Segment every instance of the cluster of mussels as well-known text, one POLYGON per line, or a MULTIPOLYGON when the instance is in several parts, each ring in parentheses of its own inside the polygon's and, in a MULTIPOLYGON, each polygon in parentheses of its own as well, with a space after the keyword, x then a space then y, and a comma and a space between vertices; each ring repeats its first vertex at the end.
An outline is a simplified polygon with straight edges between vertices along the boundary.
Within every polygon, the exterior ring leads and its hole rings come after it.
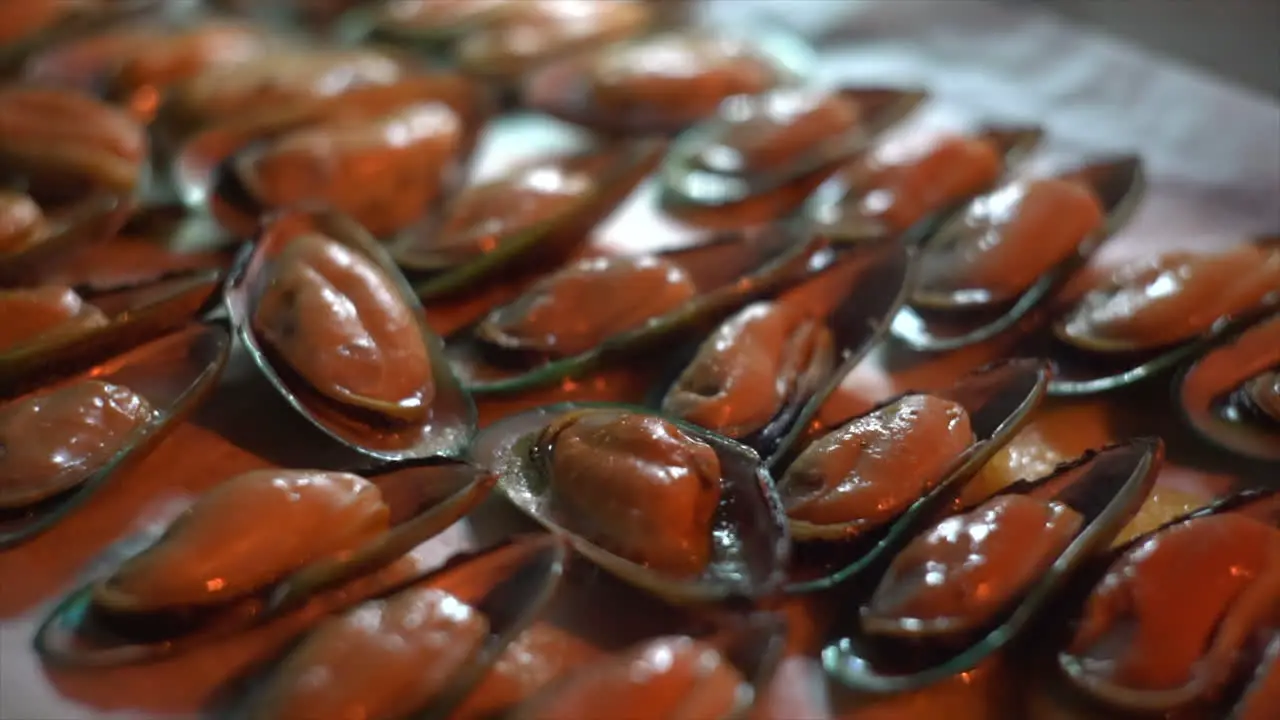
POLYGON ((360 4, 317 33, 177 0, 22 0, 0 8, 0 547, 41 534, 144 455, 214 389, 235 341, 296 413, 365 462, 345 468, 260 470, 227 479, 194 502, 153 544, 58 605, 34 640, 47 662, 94 666, 149 662, 313 606, 330 614, 234 703, 233 716, 278 719, 446 717, 600 718, 626 706, 654 718, 744 718, 769 683, 787 637, 775 603, 792 595, 832 593, 844 609, 821 656, 830 678, 862 693, 905 693, 965 672, 1027 636, 1054 650, 1055 678, 1101 715, 1192 709, 1249 720, 1276 717, 1280 687, 1280 493, 1246 490, 1116 545, 1150 493, 1164 455, 1158 438, 1109 445, 983 498, 961 490, 1027 422, 1044 396, 1094 394, 1176 370, 1176 405, 1207 439, 1263 461, 1280 459, 1280 246, 1266 238, 1220 254, 1165 254, 1122 268, 1064 307, 1056 292, 1130 216, 1143 190, 1142 163, 1134 156, 1098 157, 1038 174, 1026 170, 1041 130, 994 124, 932 135, 905 149, 885 134, 928 99, 918 88, 808 86, 804 47, 793 38, 661 26, 642 0, 393 0, 360 4), (936 353, 1018 332, 1046 359, 1011 359, 833 422, 823 405, 871 349, 889 341, 936 353), (591 146, 524 162, 485 182, 472 182, 471 159, 485 127, 510 106, 537 112, 589 132, 591 146), (660 213, 706 231, 705 242, 666 253, 584 256, 590 232, 652 175, 660 213), (474 511, 492 493, 546 527, 422 573, 392 573, 407 553, 474 511), (648 378, 633 404, 564 401, 507 416, 478 431, 476 400, 563 387, 629 363, 648 378), (630 637, 590 651, 551 609, 610 606, 609 591, 653 607, 611 628, 630 637), (443 339, 426 321, 434 306, 498 288, 513 290, 443 339), (1071 616, 1071 637, 1056 638, 1037 621, 1071 616))

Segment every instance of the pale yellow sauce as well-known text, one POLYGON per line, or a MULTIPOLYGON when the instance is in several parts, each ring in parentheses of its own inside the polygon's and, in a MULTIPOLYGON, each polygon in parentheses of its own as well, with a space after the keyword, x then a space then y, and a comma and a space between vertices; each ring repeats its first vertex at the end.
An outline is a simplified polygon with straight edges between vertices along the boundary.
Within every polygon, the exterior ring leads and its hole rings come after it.
POLYGON ((564 416, 547 428, 539 442, 550 453, 548 501, 571 521, 571 529, 613 553, 669 574, 683 577, 700 575, 710 561, 712 523, 721 495, 721 469, 718 456, 710 446, 690 436, 667 421, 654 416, 625 413, 585 411, 564 416))
POLYGON ((270 470, 254 471, 238 475, 209 490, 172 523, 164 535, 152 546, 125 562, 105 583, 95 587, 95 601, 108 608, 129 613, 212 605, 257 591, 311 562, 350 553, 387 530, 390 513, 376 484, 348 473, 313 470, 270 470))
POLYGON ((96 380, 85 380, 54 390, 13 401, 0 407, 0 508, 20 507, 44 499, 81 483, 110 460, 134 437, 136 430, 152 417, 153 410, 145 399, 125 387, 96 380))
POLYGON ((444 591, 428 587, 405 590, 388 599, 370 601, 319 627, 285 662, 253 716, 260 720, 395 720, 422 708, 448 688, 450 682, 476 652, 490 632, 488 619, 477 610, 444 591))
POLYGON ((0 190, 0 255, 22 251, 36 244, 45 237, 47 227, 44 215, 39 205, 28 195, 22 193, 0 190))
POLYGON ((108 319, 99 308, 86 302, 70 288, 61 286, 43 286, 29 289, 0 290, 0 354, 21 348, 54 342, 75 334, 108 325, 108 319))
POLYGON ((252 321, 257 334, 317 391, 338 402, 377 413, 393 420, 415 421, 425 416, 435 392, 430 358, 416 318, 391 281, 368 259, 335 241, 315 234, 296 237, 277 259, 273 275, 260 300, 252 321))
POLYGON ((779 413, 785 403, 803 389, 812 390, 816 383, 825 380, 834 365, 835 354, 831 333, 823 321, 798 313, 785 304, 759 302, 748 306, 720 326, 701 344, 695 357, 681 374, 663 399, 663 412, 737 439, 761 429, 779 413))
POLYGON ((819 525, 846 525, 850 535, 879 527, 898 515, 940 481, 975 440, 965 408, 954 402, 929 395, 910 395, 894 403, 853 420, 811 443, 794 461, 779 481, 779 492, 791 519, 819 525))

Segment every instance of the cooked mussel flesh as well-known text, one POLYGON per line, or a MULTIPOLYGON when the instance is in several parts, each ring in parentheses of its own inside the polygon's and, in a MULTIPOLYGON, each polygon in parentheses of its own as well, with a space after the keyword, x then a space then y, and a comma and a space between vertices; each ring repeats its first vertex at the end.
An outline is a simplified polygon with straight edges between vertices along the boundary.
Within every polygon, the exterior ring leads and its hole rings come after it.
POLYGON ((570 518, 576 530, 610 552, 676 577, 696 577, 706 569, 711 555, 712 522, 720 500, 721 466, 715 449, 660 417, 647 415, 586 410, 567 413, 548 424, 536 438, 529 452, 546 477, 549 501, 561 513, 570 518))
POLYGON ((38 203, 28 195, 23 193, 0 190, 0 256, 21 252, 39 243, 47 234, 48 226, 43 212, 38 203))
POLYGON ((1005 495, 992 499, 970 512, 947 519, 911 542, 896 556, 867 605, 862 608, 861 621, 867 633, 923 637, 952 634, 959 630, 985 626, 995 619, 1057 560, 1085 523, 1082 515, 1063 503, 1042 500, 1025 495, 1005 495))
POLYGON ((1139 260, 1118 269, 1083 296, 1077 305, 1055 325, 1054 331, 1062 341, 1093 351, 1116 352, 1152 349, 1184 342, 1204 333, 1220 319, 1252 310, 1280 295, 1280 248, 1247 245, 1219 253, 1170 252, 1150 259, 1139 260))
POLYGON ((595 347, 608 337, 640 327, 648 321, 683 306, 698 294, 698 289, 690 274, 677 263, 654 256, 600 257, 580 260, 540 280, 516 301, 494 310, 477 326, 476 334, 484 341, 499 348, 537 353, 555 357, 572 356, 595 347))
POLYGON ((514 714, 520 720, 586 720, 615 712, 620 706, 646 717, 680 720, 731 717, 752 702, 750 685, 736 667, 711 644, 686 636, 667 636, 655 638, 597 665, 581 670, 550 689, 514 714))
POLYGON ((377 485, 350 473, 313 470, 260 470, 238 475, 213 488, 177 518, 155 544, 124 563, 115 573, 94 587, 94 605, 108 613, 130 615, 181 612, 218 605, 247 596, 314 561, 346 555, 388 530, 390 512, 377 485))
POLYGON ((314 720, 319 717, 382 719, 400 718, 424 705, 445 689, 457 671, 476 653, 490 632, 489 621, 481 612, 444 590, 427 586, 409 588, 387 599, 371 600, 320 627, 283 663, 266 694, 250 716, 264 720, 314 720))
POLYGON ((424 417, 435 394, 431 359, 412 309, 407 306, 392 283, 373 262, 349 247, 315 232, 294 237, 274 261, 273 273, 252 315, 253 328, 262 341, 319 393, 342 406, 363 410, 389 421, 413 422, 424 417))
POLYGON ((152 418, 154 411, 146 400, 126 387, 93 378, 10 402, 0 407, 0 509, 20 508, 54 496, 81 483, 98 470, 131 440, 137 430, 152 418))
POLYGON ((72 90, 49 88, 11 86, 0 90, 0 160, 5 174, 18 176, 32 195, 40 200, 65 201, 95 190, 124 194, 130 194, 137 184, 147 153, 147 141, 143 127, 124 111, 72 90))
POLYGON ((1045 178, 1011 183, 971 203, 961 219, 963 239, 922 254, 918 286, 912 301, 923 306, 962 304, 970 298, 983 302, 1001 302, 1015 298, 1053 268, 1075 255, 1083 242, 1104 225, 1105 213, 1101 201, 1087 184, 1071 178, 1045 178))
POLYGON ((1088 599, 1080 625, 1059 660, 1073 682, 1090 693, 1122 708, 1163 709, 1195 699, 1212 699, 1246 669, 1239 666, 1251 642, 1276 631, 1280 601, 1280 529, 1242 513, 1228 512, 1189 519, 1160 531, 1132 547, 1111 565, 1088 599))
POLYGON ((269 208, 287 207, 303 201, 318 200, 347 213, 378 237, 395 233, 423 216, 440 191, 444 171, 463 140, 462 119, 445 104, 425 102, 409 104, 383 116, 362 119, 342 118, 309 126, 240 153, 234 161, 237 177, 257 203, 269 208))
POLYGON ((793 461, 779 480, 779 493, 798 537, 805 535, 809 526, 841 526, 844 535, 853 536, 875 529, 894 519, 943 479, 964 456, 976 439, 966 409, 955 401, 924 394, 909 394, 868 414, 855 418, 811 443, 793 461))
POLYGON ((72 288, 61 286, 42 286, 33 288, 0 290, 0 354, 20 348, 52 342, 83 331, 106 326, 109 321, 101 309, 84 301, 72 288))
POLYGON ((780 413, 788 403, 795 403, 811 394, 834 369, 835 353, 832 334, 823 318, 814 318, 790 305, 763 300, 749 305, 721 325, 699 347, 694 359, 685 368, 662 400, 662 411, 729 437, 739 439, 763 428, 780 413))

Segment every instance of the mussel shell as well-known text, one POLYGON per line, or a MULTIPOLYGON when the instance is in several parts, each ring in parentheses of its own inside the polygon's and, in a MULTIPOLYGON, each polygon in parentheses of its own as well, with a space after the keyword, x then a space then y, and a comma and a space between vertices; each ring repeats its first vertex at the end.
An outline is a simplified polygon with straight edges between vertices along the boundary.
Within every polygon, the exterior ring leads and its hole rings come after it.
POLYGON ((721 461, 721 500, 714 519, 712 553, 709 565, 700 577, 687 580, 676 579, 605 550, 566 526, 546 498, 547 482, 529 455, 530 443, 547 424, 568 412, 581 409, 652 414, 646 409, 607 403, 564 403, 541 407, 499 420, 481 432, 472 447, 472 461, 498 475, 498 490, 514 505, 553 532, 565 534, 577 552, 622 580, 674 603, 709 602, 735 597, 761 598, 778 590, 790 546, 781 507, 770 478, 759 457, 747 447, 688 424, 672 420, 682 431, 710 445, 721 461))
MULTIPOLYGON (((353 43, 366 41, 413 47, 414 49, 432 56, 446 56, 452 45, 467 34, 480 30, 502 12, 504 2, 496 2, 472 15, 465 14, 461 17, 447 18, 433 26, 415 26, 395 23, 395 18, 387 17, 390 6, 395 5, 398 0, 383 0, 364 6, 358 6, 344 13, 337 21, 336 35, 353 43)), ((447 11, 438 14, 449 15, 447 11)))
POLYGON ((702 245, 660 254, 689 271, 700 294, 681 308, 653 319, 639 327, 616 334, 593 349, 580 354, 552 361, 526 355, 497 357, 472 335, 474 328, 464 329, 449 341, 450 360, 474 396, 494 396, 511 395, 585 377, 605 367, 624 363, 651 348, 669 347, 670 343, 708 331, 744 304, 785 289, 825 269, 839 257, 822 239, 804 238, 800 230, 778 226, 719 235, 702 245))
POLYGON ((205 324, 194 324, 121 355, 91 370, 90 377, 125 386, 147 400, 153 411, 149 420, 138 427, 114 456, 83 481, 57 495, 30 506, 0 513, 0 549, 18 545, 48 530, 117 476, 139 461, 192 412, 212 390, 226 363, 231 348, 231 331, 225 323, 213 322, 205 324))
MULTIPOLYGON (((1144 438, 1090 452, 1078 459, 1060 466, 1050 475, 1035 481, 1018 481, 997 494, 1017 493, 1065 503, 1084 516, 1085 525, 1053 564, 993 625, 955 630, 946 643, 911 643, 908 638, 871 638, 858 627, 845 630, 845 636, 827 644, 822 653, 823 665, 834 680, 855 691, 879 694, 906 692, 925 687, 969 670, 1017 638, 1087 564, 1091 556, 1106 548, 1139 508, 1153 486, 1163 458, 1163 443, 1158 439, 1144 438)), ((856 602, 865 602, 875 583, 867 583, 856 602)), ((913 538, 909 533, 901 540, 903 546, 913 538)))
MULTIPOLYGON (((674 135, 686 129, 688 122, 644 115, 624 113, 598 113, 595 105, 587 69, 598 55, 594 53, 584 53, 556 61, 538 69, 526 80, 521 91, 521 104, 533 110, 544 113, 568 123, 581 126, 600 134, 614 136, 633 136, 642 134, 674 135)), ((810 74, 816 62, 816 55, 803 38, 777 27, 758 28, 745 37, 756 53, 773 66, 777 85, 798 84, 800 79, 810 74)), ((716 36, 731 39, 737 38, 726 31, 716 36)), ((614 51, 617 46, 605 47, 601 52, 614 51)), ((641 37, 634 41, 643 43, 647 38, 641 37)))
MULTIPOLYGON (((1146 533, 1140 535, 1096 558, 1087 579, 1091 582, 1080 584, 1081 589, 1094 587, 1105 575, 1110 566, 1128 552, 1168 529, 1192 520, 1226 513, 1239 514, 1272 526, 1280 527, 1280 488, 1244 490, 1217 500, 1207 506, 1173 519, 1146 533)), ((1175 690, 1163 691, 1146 691, 1121 687, 1090 678, 1079 662, 1064 651, 1057 652, 1056 661, 1058 670, 1076 690, 1108 707, 1144 714, 1169 712, 1197 701, 1203 688, 1195 684, 1175 690)), ((1068 620, 1073 624, 1079 620, 1078 613, 1068 620)), ((1077 605, 1076 610, 1083 611, 1083 605, 1077 605)))
MULTIPOLYGON (((762 96, 734 96, 722 102, 719 115, 689 128, 678 137, 661 168, 662 187, 659 202, 663 210, 683 219, 700 216, 713 209, 730 214, 740 222, 745 208, 739 205, 796 206, 831 172, 863 150, 878 134, 911 113, 929 97, 927 91, 911 88, 843 87, 833 91, 834 95, 856 106, 862 115, 856 123, 806 149, 804 153, 765 173, 716 172, 699 166, 698 159, 708 148, 720 146, 715 137, 726 125, 725 115, 754 111, 762 96)), ((784 86, 773 92, 790 93, 814 91, 784 86)), ((760 220, 752 212, 749 221, 760 220)))
MULTIPOLYGON (((445 564, 407 581, 383 589, 364 599, 385 598, 413 588, 434 588, 447 592, 483 614, 489 622, 489 632, 475 652, 451 677, 445 690, 427 706, 410 711, 408 718, 443 718, 449 716, 481 680, 506 647, 541 614, 561 585, 570 560, 570 549, 563 539, 552 535, 518 536, 481 550, 463 553, 450 558, 445 564)), ((266 677, 253 679, 254 687, 227 719, 247 717, 274 679, 274 669, 289 656, 285 653, 274 661, 266 677)))
MULTIPOLYGON (((791 520, 790 525, 795 540, 824 541, 852 543, 848 547, 832 546, 836 567, 824 563, 817 578, 812 577, 816 569, 800 565, 792 568, 792 581, 786 588, 788 593, 799 594, 824 590, 849 581, 874 568, 889 553, 894 552, 921 530, 921 523, 933 517, 948 504, 996 453, 1024 427, 1045 396, 1051 373, 1047 364, 1038 360, 1015 359, 992 364, 963 377, 949 388, 929 391, 929 395, 949 400, 962 406, 968 414, 975 441, 942 478, 895 519, 876 529, 870 529, 849 542, 845 524, 826 526, 791 520)), ((781 478, 796 449, 779 458, 779 464, 771 466, 775 475, 781 478)), ((812 430, 800 426, 791 441, 796 444, 812 434, 812 430)), ((866 413, 875 412, 913 393, 904 393, 882 403, 866 413)), ((827 429, 832 431, 846 420, 827 429)))
POLYGON ((18 251, 0 254, 0 285, 20 285, 29 281, 30 277, 52 262, 87 244, 113 236, 125 222, 131 210, 132 200, 113 194, 93 194, 67 207, 51 210, 46 219, 48 227, 43 239, 18 251))
MULTIPOLYGON (((493 248, 457 264, 415 248, 414 238, 410 237, 393 250, 396 261, 407 271, 439 271, 414 284, 416 292, 425 301, 473 291, 489 280, 528 261, 535 253, 540 264, 565 259, 590 239, 590 230, 611 213, 627 198, 658 161, 666 145, 660 141, 642 140, 537 163, 534 167, 555 168, 555 172, 584 173, 591 177, 592 190, 563 211, 532 225, 514 228, 508 234, 485 241, 495 243, 493 248)), ((429 232, 439 232, 440 223, 435 223, 429 232)), ((454 195, 455 200, 463 196, 465 189, 454 195)), ((440 220, 448 220, 447 207, 440 220)))
POLYGON ((66 16, 28 35, 3 44, 0 48, 0 74, 6 75, 19 68, 34 54, 87 33, 97 31, 105 23, 113 23, 131 17, 143 15, 154 11, 163 4, 162 0, 113 0, 92 8, 87 12, 71 12, 66 16))
POLYGON ((74 374, 202 317, 221 302, 221 273, 215 270, 186 273, 152 282, 101 291, 81 293, 86 301, 99 307, 109 318, 108 324, 45 342, 38 341, 0 354, 0 398, 13 396, 55 379, 74 374))
POLYGON ((378 485, 391 511, 392 529, 347 556, 316 561, 249 596, 208 608, 176 607, 163 613, 116 616, 97 607, 93 601, 94 587, 100 580, 85 585, 60 602, 38 629, 34 647, 46 662, 65 666, 102 667, 152 662, 210 641, 240 633, 315 603, 332 612, 402 583, 402 579, 388 579, 379 572, 423 542, 447 529, 479 504, 493 486, 493 477, 464 464, 429 461, 394 462, 360 472, 378 485))
POLYGON ((335 211, 299 208, 276 214, 265 221, 254 247, 247 249, 230 274, 225 295, 226 308, 253 363, 291 407, 329 437, 363 455, 387 461, 432 457, 455 457, 461 454, 474 431, 477 420, 475 405, 453 375, 445 357, 442 342, 427 325, 420 302, 384 248, 351 219, 335 211), (274 362, 256 336, 252 320, 258 301, 268 282, 272 261, 294 238, 308 232, 318 232, 365 256, 395 285, 401 299, 414 314, 431 362, 435 392, 425 420, 401 429, 375 427, 341 407, 324 399, 284 365, 274 362))
POLYGON ((1273 461, 1280 460, 1280 422, 1261 417, 1261 412, 1249 405, 1251 400, 1241 397, 1235 388, 1265 370, 1280 366, 1280 311, 1225 339, 1180 372, 1174 384, 1174 400, 1188 424, 1202 436, 1214 443, 1241 455, 1273 461))
MULTIPOLYGON (((1078 178, 1094 190, 1105 212, 1105 225, 1084 240, 1077 250, 1014 297, 1000 296, 985 292, 935 293, 919 287, 912 297, 911 305, 895 318, 892 328, 895 337, 914 350, 928 352, 945 352, 985 341, 1011 329, 1041 303, 1109 239, 1124 226, 1135 211, 1145 192, 1145 175, 1140 157, 1124 156, 1113 159, 1097 161, 1055 176, 1065 178, 1078 178)), ((966 241, 970 236, 962 212, 953 216, 926 244, 925 253, 966 241)))

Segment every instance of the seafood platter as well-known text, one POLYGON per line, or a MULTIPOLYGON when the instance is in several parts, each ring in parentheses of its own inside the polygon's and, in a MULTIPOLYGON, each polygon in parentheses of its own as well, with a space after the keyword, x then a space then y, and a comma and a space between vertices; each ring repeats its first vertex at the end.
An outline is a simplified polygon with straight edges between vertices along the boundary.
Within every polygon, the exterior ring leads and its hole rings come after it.
POLYGON ((792 699, 799 683, 818 682, 841 718, 1280 718, 1280 237, 1247 237, 1220 251, 1168 251, 1103 270, 1093 260, 1143 206, 1148 170, 1138 153, 1064 154, 1044 126, 993 117, 930 125, 928 86, 812 83, 814 52, 781 28, 743 33, 682 24, 646 0, 378 0, 362 3, 25 0, 0 6, 0 589, 5 703, 26 692, 75 717, 189 717, 306 720, 449 718, 694 720, 809 717, 792 699), (1176 482, 1189 466, 1225 480, 1199 494, 1176 482), (1086 428, 1059 442, 1054 427, 1086 428))

